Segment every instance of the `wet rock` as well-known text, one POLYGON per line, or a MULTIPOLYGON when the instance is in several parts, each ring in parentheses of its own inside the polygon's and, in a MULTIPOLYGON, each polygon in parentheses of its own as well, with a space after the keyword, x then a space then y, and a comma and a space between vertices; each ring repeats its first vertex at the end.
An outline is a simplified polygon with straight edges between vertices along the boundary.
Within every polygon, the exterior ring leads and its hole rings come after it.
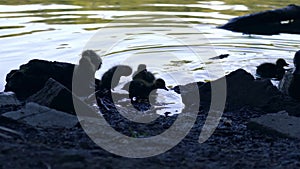
POLYGON ((17 111, 8 112, 3 114, 2 115, 2 116, 13 119, 32 126, 37 127, 47 127, 70 128, 74 127, 78 122, 77 117, 63 112, 54 110, 47 107, 42 106, 35 103, 27 103, 23 108, 17 111))
POLYGON ((248 126, 253 129, 259 130, 267 134, 275 135, 280 136, 291 137, 300 139, 300 119, 299 117, 289 116, 287 112, 283 111, 284 112, 280 112, 271 114, 267 114, 257 118, 252 118, 249 123, 248 126))
POLYGON ((75 111, 73 106, 73 102, 72 97, 77 98, 71 92, 71 91, 64 86, 58 82, 51 78, 49 79, 48 79, 44 87, 40 90, 31 96, 25 101, 28 102, 34 102, 39 104, 40 105, 46 106, 54 109, 74 114, 75 111))
POLYGON ((283 33, 299 34, 300 32, 299 28, 300 24, 300 6, 295 5, 291 4, 283 8, 273 10, 269 10, 252 14, 242 16, 234 18, 224 25, 217 27, 219 28, 229 30, 235 32, 241 32, 245 34, 252 34, 271 35, 283 33))
POLYGON ((249 73, 242 69, 239 69, 229 74, 224 77, 212 82, 206 83, 200 86, 199 85, 200 98, 200 102, 202 106, 209 106, 211 102, 211 85, 214 83, 218 83, 225 78, 226 83, 222 86, 219 85, 215 90, 226 91, 226 111, 238 110, 245 106, 256 107, 266 107, 270 104, 274 97, 280 98, 281 94, 276 87, 272 85, 272 83, 268 80, 255 80, 253 76, 249 73))
POLYGON ((93 110, 84 102, 79 98, 76 96, 68 89, 64 86, 58 82, 51 78, 50 78, 42 89, 33 95, 29 97, 26 101, 27 103, 32 102, 37 103, 40 105, 48 107, 54 109, 72 114, 76 114, 76 110, 80 110, 81 112, 85 111, 88 116, 88 112, 93 112, 93 110))
POLYGON ((26 64, 20 66, 19 70, 13 70, 6 76, 6 80, 5 91, 13 91, 19 99, 23 100, 32 95, 41 89, 42 89, 46 82, 49 78, 53 78, 60 83, 70 90, 72 89, 72 77, 74 68, 74 64, 58 62, 54 62, 34 59, 30 61, 26 64))
POLYGON ((12 111, 19 109, 21 106, 21 102, 18 100, 13 92, 4 92, 0 93, 0 114, 5 112, 12 111))

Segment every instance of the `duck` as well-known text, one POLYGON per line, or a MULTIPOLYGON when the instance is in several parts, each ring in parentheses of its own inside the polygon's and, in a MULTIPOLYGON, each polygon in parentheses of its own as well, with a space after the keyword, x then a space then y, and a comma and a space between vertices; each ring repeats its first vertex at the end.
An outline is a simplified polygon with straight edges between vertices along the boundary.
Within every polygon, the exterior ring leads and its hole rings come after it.
POLYGON ((280 80, 282 79, 284 75, 286 70, 285 71, 284 66, 288 66, 289 65, 284 59, 280 58, 276 61, 276 64, 270 63, 264 63, 258 66, 257 65, 256 74, 261 78, 275 78, 276 80, 280 80))
MULTIPOLYGON (((140 80, 144 81, 148 83, 154 83, 155 79, 155 78, 154 74, 150 72, 147 70, 147 66, 144 64, 139 64, 137 70, 133 73, 132 78, 133 82, 135 80, 140 80)), ((131 82, 127 82, 129 83, 126 83, 122 89, 128 91, 129 91, 129 87, 131 82)))
POLYGON ((79 61, 79 63, 75 68, 73 76, 72 89, 73 92, 78 96, 87 96, 93 92, 95 91, 95 82, 99 79, 95 79, 95 75, 96 71, 100 69, 102 64, 102 60, 101 58, 95 51, 91 50, 86 50, 82 52, 81 57, 79 61))
POLYGON ((289 88, 288 87, 288 92, 289 96, 290 96, 296 100, 300 101, 300 50, 296 52, 293 60, 294 66, 295 66, 293 70, 292 77, 289 88))
POLYGON ((144 64, 140 64, 137 69, 137 71, 133 74, 133 78, 131 79, 136 80, 141 79, 149 83, 153 83, 155 81, 155 77, 154 74, 148 71, 146 65, 144 64))
POLYGON ((299 89, 300 83, 300 50, 296 52, 293 59, 294 68, 288 70, 285 74, 280 82, 279 81, 278 87, 279 91, 286 95, 287 95, 297 100, 300 100, 300 87, 299 89))
POLYGON ((124 76, 128 76, 132 74, 132 68, 130 66, 124 65, 118 65, 111 68, 104 73, 101 79, 101 83, 100 87, 103 89, 107 89, 110 90, 115 88, 119 83, 121 77, 124 76))
POLYGON ((150 83, 144 80, 140 79, 134 80, 130 82, 129 89, 129 98, 134 102, 140 102, 146 100, 146 101, 149 100, 149 96, 152 91, 158 89, 163 89, 167 91, 168 91, 168 89, 164 80, 160 78, 154 81, 154 83, 150 83))

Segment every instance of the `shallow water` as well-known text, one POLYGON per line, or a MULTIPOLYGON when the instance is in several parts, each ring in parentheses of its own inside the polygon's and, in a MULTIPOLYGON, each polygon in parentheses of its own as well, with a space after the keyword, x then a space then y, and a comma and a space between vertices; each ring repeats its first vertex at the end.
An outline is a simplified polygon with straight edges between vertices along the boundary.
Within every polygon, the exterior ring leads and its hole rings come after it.
POLYGON ((0 1, 0 42, 1 46, 0 85, 0 92, 4 89, 6 74, 12 69, 16 68, 34 58, 77 63, 82 49, 93 48, 103 55, 104 62, 101 71, 96 76, 100 76, 107 68, 117 64, 128 64, 134 66, 142 62, 149 65, 149 69, 155 73, 157 77, 162 77, 166 80, 169 87, 179 84, 183 84, 192 81, 204 81, 213 79, 239 68, 243 68, 254 74, 256 65, 266 61, 274 62, 278 57, 285 58, 290 64, 295 51, 299 50, 300 42, 300 35, 283 34, 272 36, 265 36, 257 35, 249 36, 218 29, 216 26, 226 23, 229 18, 254 12, 282 7, 298 1, 292 0, 283 1, 279 0, 273 0, 265 2, 259 1, 226 0, 222 1, 197 1, 193 0, 183 1, 176 0, 160 2, 153 0, 127 1, 97 0, 87 2, 75 0, 58 1, 31 0, 25 1, 10 0, 12 1, 0 1), (221 54, 231 54, 227 59, 215 60, 208 59, 221 54), (95 45, 92 41, 96 36, 100 42, 95 45), (126 30, 122 36, 117 33, 126 30), (149 34, 149 26, 152 31, 149 34), (216 70, 217 74, 211 73, 216 70), (149 23, 156 23, 150 26, 149 23))

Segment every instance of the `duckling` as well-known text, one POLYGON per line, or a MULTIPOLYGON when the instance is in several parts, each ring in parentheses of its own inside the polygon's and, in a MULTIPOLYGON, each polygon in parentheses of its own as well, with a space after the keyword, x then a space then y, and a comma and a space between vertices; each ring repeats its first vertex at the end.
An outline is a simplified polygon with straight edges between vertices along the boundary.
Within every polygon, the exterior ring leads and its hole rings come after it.
POLYGON ((78 96, 87 96, 92 93, 95 89, 95 72, 100 69, 102 64, 102 60, 100 56, 95 52, 92 50, 87 50, 83 52, 78 66, 76 66, 74 71, 73 78, 73 82, 72 91, 78 96))
POLYGON ((118 65, 111 68, 103 74, 102 78, 101 79, 101 88, 104 89, 114 89, 119 83, 121 76, 127 76, 131 75, 132 71, 132 68, 126 65, 118 65))
POLYGON ((295 55, 293 61, 295 67, 292 74, 293 75, 291 80, 290 85, 288 89, 288 92, 291 97, 297 100, 300 100, 300 49, 295 55))
POLYGON ((144 64, 140 64, 138 67, 137 71, 133 74, 133 78, 131 79, 136 80, 141 79, 149 83, 153 83, 155 79, 155 75, 154 77, 153 73, 149 72, 146 68, 146 65, 144 64))
POLYGON ((295 53, 293 61, 294 65, 294 68, 287 70, 287 71, 280 82, 279 82, 278 86, 279 92, 280 90, 283 94, 291 96, 295 98, 297 97, 296 94, 299 89, 297 89, 296 84, 298 83, 298 79, 299 79, 298 75, 300 75, 300 50, 295 53))
MULTIPOLYGON (((136 80, 142 80, 147 82, 148 83, 154 83, 155 79, 155 76, 150 72, 146 69, 146 65, 144 64, 139 64, 139 65, 136 72, 134 72, 132 77, 134 77, 131 79, 136 80)), ((127 82, 129 83, 126 83, 122 89, 128 91, 129 91, 129 87, 131 82, 127 82)))
POLYGON ((285 69, 282 67, 290 65, 283 59, 281 58, 276 61, 276 64, 270 63, 264 63, 258 66, 257 67, 256 74, 260 76, 262 78, 276 78, 276 80, 280 80, 282 79, 284 74, 285 74, 285 69))
POLYGON ((154 83, 148 83, 147 81, 140 79, 131 81, 129 88, 129 96, 132 101, 137 102, 138 102, 142 100, 147 100, 149 99, 149 95, 151 92, 152 91, 158 89, 163 89, 168 91, 164 80, 159 78, 160 79, 155 80, 154 83))

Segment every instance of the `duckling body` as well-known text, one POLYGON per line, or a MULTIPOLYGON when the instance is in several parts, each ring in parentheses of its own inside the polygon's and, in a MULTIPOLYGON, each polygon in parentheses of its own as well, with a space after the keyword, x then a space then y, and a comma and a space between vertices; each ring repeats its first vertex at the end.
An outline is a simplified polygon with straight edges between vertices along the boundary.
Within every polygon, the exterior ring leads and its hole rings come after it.
POLYGON ((300 100, 300 74, 293 74, 293 77, 291 81, 290 85, 288 89, 289 96, 290 96, 295 99, 298 100, 300 100))
POLYGON ((286 72, 283 78, 279 83, 278 87, 280 91, 284 94, 288 95, 295 99, 300 101, 300 50, 295 53, 295 55, 293 61, 295 67, 286 72))
POLYGON ((289 87, 288 90, 290 96, 295 99, 299 101, 300 101, 300 50, 296 52, 294 57, 293 62, 295 67, 293 72, 293 76, 289 87))
MULTIPOLYGON (((147 82, 148 84, 152 84, 155 82, 155 78, 154 74, 150 72, 146 69, 146 65, 144 64, 140 64, 137 69, 137 71, 133 73, 132 79, 133 81, 137 80, 141 80, 147 82)), ((129 83, 126 83, 122 89, 128 91, 129 91, 129 87, 131 82, 127 82, 129 83)))
POLYGON ((77 65, 74 71, 72 91, 78 96, 87 96, 94 92, 95 90, 95 72, 100 69, 102 64, 102 60, 101 57, 92 50, 87 50, 83 52, 78 66, 77 65))
POLYGON ((154 77, 153 73, 149 72, 146 68, 146 65, 144 64, 140 64, 138 67, 137 71, 133 74, 133 78, 131 79, 136 80, 141 79, 149 83, 153 83, 155 80, 155 75, 154 77))
POLYGON ((132 72, 132 71, 131 67, 124 65, 118 65, 111 68, 103 74, 102 78, 101 79, 101 88, 106 89, 114 89, 119 83, 121 76, 129 76, 132 72))
POLYGON ((153 90, 160 89, 168 90, 166 87, 165 81, 162 79, 158 79, 153 82, 155 83, 148 83, 147 81, 140 79, 136 79, 138 80, 132 80, 129 86, 129 96, 132 101, 136 101, 138 102, 142 100, 148 100, 150 94, 153 90))
POLYGON ((257 76, 258 75, 262 78, 276 78, 277 80, 281 80, 283 77, 285 73, 285 71, 284 66, 288 66, 288 65, 285 60, 280 58, 276 62, 276 64, 270 63, 264 63, 258 66, 256 72, 257 76))

